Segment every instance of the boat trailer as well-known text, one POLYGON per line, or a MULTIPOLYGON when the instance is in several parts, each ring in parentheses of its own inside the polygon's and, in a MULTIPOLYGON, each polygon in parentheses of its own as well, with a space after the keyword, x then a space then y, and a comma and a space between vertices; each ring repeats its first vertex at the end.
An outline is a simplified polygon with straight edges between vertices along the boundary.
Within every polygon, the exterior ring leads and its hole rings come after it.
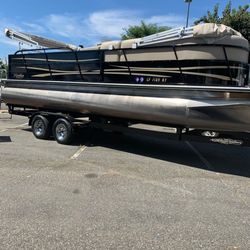
POLYGON ((35 137, 39 139, 47 139, 52 136, 59 144, 71 144, 78 132, 84 129, 101 130, 107 132, 122 134, 136 135, 152 137, 162 140, 189 141, 204 143, 211 143, 225 145, 250 147, 250 133, 229 132, 219 131, 207 131, 179 126, 174 127, 163 124, 146 123, 142 121, 131 120, 100 116, 93 115, 93 114, 84 116, 81 114, 68 114, 55 111, 44 111, 12 105, 8 105, 9 113, 12 115, 24 116, 29 118, 29 124, 35 137))

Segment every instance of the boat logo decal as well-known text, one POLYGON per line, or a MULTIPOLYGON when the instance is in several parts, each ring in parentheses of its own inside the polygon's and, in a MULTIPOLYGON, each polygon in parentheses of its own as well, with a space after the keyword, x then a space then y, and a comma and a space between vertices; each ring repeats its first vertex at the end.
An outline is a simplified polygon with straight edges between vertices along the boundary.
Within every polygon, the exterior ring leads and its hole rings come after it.
POLYGON ((139 83, 143 83, 144 81, 144 77, 137 76, 135 79, 136 82, 139 83))
POLYGON ((24 79, 24 74, 18 73, 20 74, 16 73, 18 74, 14 74, 13 77, 16 79, 24 79))

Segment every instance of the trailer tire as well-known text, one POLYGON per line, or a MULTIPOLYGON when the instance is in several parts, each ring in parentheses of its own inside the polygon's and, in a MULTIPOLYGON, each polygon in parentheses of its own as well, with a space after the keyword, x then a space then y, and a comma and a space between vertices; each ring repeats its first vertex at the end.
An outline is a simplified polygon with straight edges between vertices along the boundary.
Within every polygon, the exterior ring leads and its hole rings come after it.
POLYGON ((31 124, 32 128, 32 131, 34 135, 37 139, 48 139, 49 137, 51 132, 51 128, 49 120, 45 117, 41 115, 35 115, 37 116, 33 117, 31 124))
POLYGON ((66 119, 62 118, 59 118, 54 122, 52 130, 53 130, 53 134, 55 139, 59 144, 63 144, 67 145, 71 143, 73 140, 74 133, 73 128, 73 126, 71 122, 66 119))

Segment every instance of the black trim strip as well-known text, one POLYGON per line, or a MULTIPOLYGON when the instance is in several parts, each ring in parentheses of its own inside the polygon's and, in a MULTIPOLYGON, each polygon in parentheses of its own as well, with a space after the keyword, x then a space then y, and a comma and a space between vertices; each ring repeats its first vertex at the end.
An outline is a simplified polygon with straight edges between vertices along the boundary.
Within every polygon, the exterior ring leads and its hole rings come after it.
POLYGON ((122 50, 125 60, 127 66, 130 76, 132 76, 131 71, 127 57, 126 52, 125 54, 125 50, 126 49, 122 50))
POLYGON ((52 80, 53 78, 53 77, 50 64, 48 57, 48 56, 45 49, 44 48, 44 52, 45 56, 49 71, 51 78, 52 80))
POLYGON ((182 70, 178 57, 177 51, 175 46, 173 46, 173 50, 175 55, 176 61, 177 59, 179 69, 181 76, 182 80, 183 79, 183 75, 182 70))
POLYGON ((227 63, 228 72, 230 79, 231 84, 233 84, 233 80, 231 72, 230 63, 228 59, 227 52, 225 46, 223 46, 223 50, 225 57, 225 59, 227 63))
POLYGON ((250 87, 232 87, 210 86, 198 86, 192 85, 194 86, 182 85, 164 85, 142 84, 125 84, 113 83, 91 82, 83 82, 61 81, 53 81, 31 80, 16 80, 8 79, 4 81, 4 88, 27 88, 29 89, 36 88, 52 90, 52 88, 56 88, 62 91, 63 87, 67 91, 73 92, 77 90, 75 88, 79 87, 80 92, 85 92, 86 88, 92 89, 109 90, 109 94, 111 89, 115 89, 119 90, 123 89, 128 90, 132 90, 134 94, 135 90, 146 90, 152 92, 172 91, 171 90, 182 92, 180 91, 192 91, 196 92, 203 91, 208 91, 228 93, 233 92, 246 93, 250 94, 250 87))

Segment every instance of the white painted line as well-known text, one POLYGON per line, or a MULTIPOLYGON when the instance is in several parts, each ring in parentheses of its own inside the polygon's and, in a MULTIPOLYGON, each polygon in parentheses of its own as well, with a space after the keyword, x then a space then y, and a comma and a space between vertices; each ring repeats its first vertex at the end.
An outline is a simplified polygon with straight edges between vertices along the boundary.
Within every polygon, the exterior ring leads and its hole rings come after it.
POLYGON ((84 145, 82 146, 81 146, 73 156, 72 155, 70 159, 74 159, 73 160, 78 158, 83 151, 88 147, 84 145))
POLYGON ((25 124, 21 124, 17 126, 16 126, 13 128, 10 129, 14 129, 28 125, 28 123, 23 123, 25 124))
POLYGON ((14 129, 28 125, 28 123, 23 123, 25 124, 21 124, 14 127, 2 130, 0 130, 0 133, 5 132, 9 130, 14 129))
POLYGON ((206 158, 193 146, 190 142, 186 141, 185 142, 191 149, 199 158, 201 160, 208 170, 214 170, 213 168, 206 158))

